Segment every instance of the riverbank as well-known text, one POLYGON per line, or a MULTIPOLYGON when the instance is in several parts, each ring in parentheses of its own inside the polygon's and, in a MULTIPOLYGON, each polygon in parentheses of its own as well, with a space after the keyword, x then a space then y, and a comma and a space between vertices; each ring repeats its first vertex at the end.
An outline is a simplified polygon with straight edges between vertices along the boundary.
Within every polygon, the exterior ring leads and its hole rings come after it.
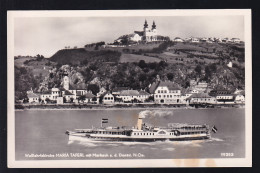
POLYGON ((15 110, 22 110, 33 109, 42 110, 40 109, 47 110, 61 110, 59 109, 68 110, 81 110, 79 109, 88 110, 99 110, 110 109, 108 110, 115 109, 115 110, 122 109, 166 109, 164 108, 171 109, 197 109, 201 108, 203 109, 222 108, 244 108, 244 104, 227 104, 209 105, 205 105, 199 104, 195 105, 177 104, 165 105, 167 104, 125 104, 105 105, 100 105, 90 104, 92 105, 87 104, 83 105, 77 104, 69 104, 65 105, 49 104, 34 105, 30 104, 16 104, 15 106, 15 110))

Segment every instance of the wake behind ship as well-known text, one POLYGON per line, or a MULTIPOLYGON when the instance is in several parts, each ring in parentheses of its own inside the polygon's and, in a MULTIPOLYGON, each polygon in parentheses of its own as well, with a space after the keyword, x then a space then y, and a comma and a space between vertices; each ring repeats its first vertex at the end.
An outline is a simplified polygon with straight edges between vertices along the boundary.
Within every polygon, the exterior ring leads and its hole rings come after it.
POLYGON ((102 124, 108 122, 108 119, 102 119, 100 128, 84 129, 75 129, 75 131, 66 131, 66 134, 70 136, 78 136, 94 140, 101 141, 127 141, 144 142, 163 141, 168 140, 172 141, 197 140, 209 139, 211 136, 211 130, 212 130, 215 134, 217 130, 215 126, 211 129, 210 128, 209 125, 204 124, 204 125, 181 124, 179 123, 169 123, 167 127, 160 127, 148 126, 143 122, 144 116, 139 115, 136 127, 129 128, 125 127, 102 127, 102 124))

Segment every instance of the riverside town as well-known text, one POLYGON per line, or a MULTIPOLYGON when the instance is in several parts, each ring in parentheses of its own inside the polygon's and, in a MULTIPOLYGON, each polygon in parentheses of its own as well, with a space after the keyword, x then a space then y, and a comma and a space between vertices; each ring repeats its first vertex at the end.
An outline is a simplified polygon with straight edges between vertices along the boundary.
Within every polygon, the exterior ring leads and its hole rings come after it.
POLYGON ((245 99, 245 55, 244 42, 237 38, 196 37, 182 38, 178 37, 172 38, 158 34, 157 26, 155 21, 151 21, 151 27, 150 29, 147 20, 145 20, 142 31, 135 31, 132 33, 120 36, 111 43, 106 43, 102 41, 95 43, 87 44, 83 47, 79 48, 75 46, 65 46, 64 49, 59 50, 52 56, 47 58, 42 55, 30 56, 15 56, 15 109, 44 108, 81 108, 104 107, 129 107, 133 106, 138 107, 156 107, 157 106, 199 108, 244 107, 245 99))

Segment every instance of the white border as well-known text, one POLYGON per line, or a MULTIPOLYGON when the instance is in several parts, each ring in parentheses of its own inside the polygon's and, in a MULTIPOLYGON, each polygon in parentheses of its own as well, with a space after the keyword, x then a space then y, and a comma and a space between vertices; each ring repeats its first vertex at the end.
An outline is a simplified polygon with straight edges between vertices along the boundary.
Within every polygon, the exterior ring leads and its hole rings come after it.
POLYGON ((8 26, 7 30, 8 42, 8 49, 7 47, 8 55, 8 80, 7 84, 8 94, 8 108, 7 113, 8 111, 8 136, 7 140, 8 144, 8 167, 11 168, 87 168, 104 167, 115 168, 113 167, 123 168, 132 167, 130 168, 145 167, 252 167, 252 47, 251 42, 252 38, 251 31, 251 9, 245 9, 240 10, 234 9, 228 9, 222 10, 219 10, 108 10, 100 11, 102 10, 84 11, 8 11, 7 16, 8 26), (245 38, 245 67, 246 78, 245 82, 246 90, 246 106, 245 108, 246 112, 245 116, 246 130, 245 137, 246 147, 246 157, 241 159, 226 158, 222 159, 158 159, 126 160, 57 160, 51 161, 47 160, 27 161, 15 161, 15 131, 14 96, 14 18, 25 17, 115 17, 138 16, 226 16, 228 15, 233 16, 237 15, 244 16, 245 38))

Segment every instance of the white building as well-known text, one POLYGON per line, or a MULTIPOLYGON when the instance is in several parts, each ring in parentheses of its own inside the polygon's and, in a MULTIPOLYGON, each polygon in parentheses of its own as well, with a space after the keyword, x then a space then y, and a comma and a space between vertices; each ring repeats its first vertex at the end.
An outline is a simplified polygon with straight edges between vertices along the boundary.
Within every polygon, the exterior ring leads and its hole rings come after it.
POLYGON ((199 39, 197 38, 191 38, 191 42, 194 43, 199 43, 199 39))
POLYGON ((181 91, 179 87, 175 84, 171 82, 167 81, 166 82, 160 81, 159 82, 152 84, 150 89, 150 93, 155 95, 154 96, 155 103, 164 104, 173 104, 180 103, 182 102, 181 91), (156 89, 153 89, 154 88, 156 89))
POLYGON ((103 99, 103 103, 106 104, 113 104, 114 102, 114 96, 110 93, 108 93, 104 95, 103 99))
POLYGON ((39 97, 40 99, 39 95, 38 95, 32 92, 34 91, 31 90, 29 91, 27 91, 27 96, 29 100, 29 103, 39 103, 39 97))
POLYGON ((232 68, 232 62, 230 60, 229 63, 227 65, 228 67, 232 68))
POLYGON ((123 102, 133 102, 135 99, 138 100, 139 92, 136 90, 122 90, 119 95, 118 98, 121 98, 123 102))
POLYGON ((177 37, 172 41, 177 42, 184 42, 184 40, 179 37, 177 37))
POLYGON ((230 41, 233 43, 240 43, 240 39, 238 38, 232 38, 230 41))
POLYGON ((154 20, 151 29, 148 28, 148 25, 146 19, 145 21, 143 31, 134 31, 134 33, 126 35, 124 35, 120 37, 116 40, 115 39, 115 43, 120 44, 121 44, 123 40, 138 42, 142 41, 146 42, 163 41, 168 41, 169 39, 169 37, 162 36, 157 34, 157 31, 156 26, 154 20))
POLYGON ((187 101, 190 103, 188 104, 216 104, 216 98, 214 97, 209 96, 207 93, 194 93, 196 94, 192 94, 188 99, 187 97, 187 101))
POLYGON ((234 102, 237 103, 245 103, 245 99, 244 95, 238 94, 239 95, 235 95, 235 97, 234 102))

